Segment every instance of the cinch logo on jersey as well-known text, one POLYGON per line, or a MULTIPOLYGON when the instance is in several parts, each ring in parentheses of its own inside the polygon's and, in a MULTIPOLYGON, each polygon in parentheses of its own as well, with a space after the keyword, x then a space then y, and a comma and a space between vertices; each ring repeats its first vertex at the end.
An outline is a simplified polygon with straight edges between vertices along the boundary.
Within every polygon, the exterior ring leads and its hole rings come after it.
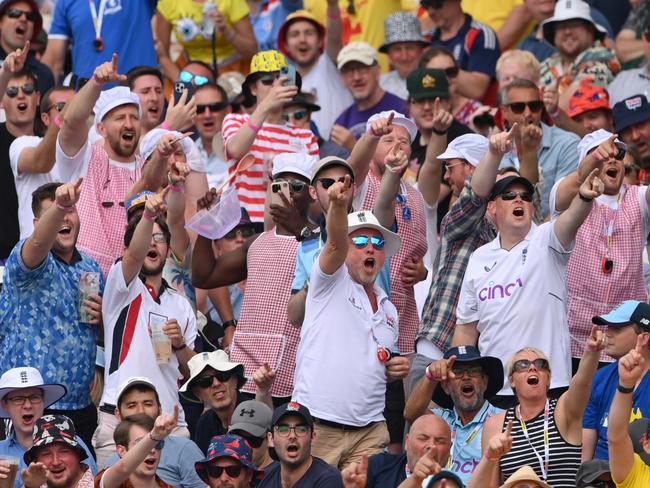
POLYGON ((514 292, 515 288, 523 288, 523 283, 519 277, 516 281, 509 283, 505 285, 497 284, 495 285, 493 281, 491 281, 487 284, 490 286, 484 288, 479 291, 479 299, 483 301, 507 297, 511 296, 514 292))

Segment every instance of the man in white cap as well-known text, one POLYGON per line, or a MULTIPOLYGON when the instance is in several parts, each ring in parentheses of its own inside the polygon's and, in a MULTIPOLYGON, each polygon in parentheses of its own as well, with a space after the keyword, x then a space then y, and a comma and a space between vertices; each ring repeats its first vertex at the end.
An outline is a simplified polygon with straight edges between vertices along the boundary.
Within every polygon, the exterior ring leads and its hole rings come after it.
POLYGON ((541 22, 544 39, 556 48, 558 52, 547 58, 541 63, 541 76, 540 81, 543 87, 558 90, 560 97, 560 107, 567 111, 569 100, 574 91, 579 87, 581 80, 588 78, 596 85, 606 87, 620 70, 620 66, 614 51, 604 46, 602 42, 607 34, 606 28, 595 22, 592 17, 589 4, 582 0, 561 0, 556 3, 553 17, 541 22))
MULTIPOLYGON (((619 303, 629 299, 646 302, 647 296, 643 275, 642 251, 650 230, 650 194, 647 186, 641 186, 624 184, 625 168, 624 162, 627 146, 618 140, 615 135, 602 128, 583 137, 578 147, 581 162, 577 170, 557 182, 552 191, 550 200, 554 218, 562 213, 578 193, 578 188, 594 168, 601 168, 600 177, 604 184, 603 194, 594 202, 591 212, 577 233, 575 247, 568 264, 567 275, 568 307, 567 318, 571 335, 571 353, 575 368, 583 353, 585 340, 590 334, 591 318, 607 312, 619 303)), ((610 362, 614 359, 602 353, 601 361, 610 362)))
POLYGON ((400 356, 397 344, 399 333, 399 320, 396 308, 382 289, 374 283, 385 261, 399 250, 402 241, 398 235, 381 226, 370 210, 347 214, 352 182, 348 174, 342 182, 335 182, 328 191, 330 201, 327 216, 327 242, 312 270, 296 365, 293 400, 308 407, 314 418, 316 434, 313 447, 314 455, 341 469, 352 462, 360 461, 363 454, 377 454, 388 444, 389 436, 383 414, 387 382, 405 377, 409 370, 409 360, 400 356))
MULTIPOLYGON (((303 153, 285 153, 275 156, 273 163, 273 180, 270 186, 275 194, 281 193, 281 188, 288 190, 289 198, 281 194, 282 205, 270 204, 274 228, 250 239, 238 249, 215 257, 210 239, 199 236, 195 244, 192 261, 192 281, 195 287, 206 289, 230 285, 246 279, 246 289, 239 320, 236 324, 230 351, 230 360, 244 365, 246 377, 251 378, 258 367, 266 363, 277 375, 270 392, 274 402, 288 402, 293 389, 295 358, 300 332, 287 319, 287 304, 290 296, 298 243, 295 236, 308 225, 308 211, 313 200, 308 189, 315 159, 303 153), (288 230, 290 226, 298 230, 288 230)), ((248 383, 241 390, 251 396, 256 393, 255 384, 248 383)), ((215 195, 209 193, 199 207, 212 201, 215 195)))
POLYGON ((106 83, 124 81, 126 77, 118 73, 117 55, 112 60, 97 67, 92 78, 68 103, 62 119, 56 118, 55 122, 61 126, 56 145, 56 163, 63 181, 71 181, 80 177, 84 177, 84 187, 79 204, 79 213, 84 226, 79 236, 79 247, 97 260, 105 274, 123 251, 122 239, 126 222, 123 204, 127 190, 142 177, 142 161, 137 153, 140 130, 141 111, 138 96, 125 87, 117 87, 102 92, 102 86, 106 83), (95 116, 95 128, 104 141, 91 145, 88 139, 87 121, 94 110, 95 116))
MULTIPOLYGON (((19 472, 27 467, 23 457, 24 453, 32 447, 34 426, 37 420, 42 417, 45 409, 59 400, 66 394, 65 386, 58 384, 46 384, 37 369, 30 367, 20 367, 8 370, 0 378, 0 417, 10 419, 12 423, 12 429, 7 439, 0 441, 0 457, 15 457, 19 459, 19 472)), ((77 435, 76 440, 86 452, 87 456, 84 463, 88 465, 95 475, 98 470, 91 452, 77 435)), ((16 476, 14 487, 19 488, 22 484, 21 476, 16 476)), ((7 467, 9 463, 5 458, 0 461, 0 466, 7 467)))
POLYGON ((341 50, 337 58, 337 66, 344 83, 352 95, 354 102, 338 116, 332 129, 331 140, 351 151, 357 141, 366 131, 366 123, 372 115, 380 112, 394 110, 401 113, 407 113, 407 104, 405 100, 392 93, 385 91, 379 83, 381 71, 378 60, 378 53, 369 43, 359 41, 350 43, 341 50))

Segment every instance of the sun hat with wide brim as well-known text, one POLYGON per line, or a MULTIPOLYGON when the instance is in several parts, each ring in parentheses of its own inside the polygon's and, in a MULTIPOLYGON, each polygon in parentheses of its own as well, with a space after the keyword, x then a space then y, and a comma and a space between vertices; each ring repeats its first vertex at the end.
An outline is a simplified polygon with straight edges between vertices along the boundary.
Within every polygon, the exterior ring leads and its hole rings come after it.
POLYGON ((212 367, 215 371, 226 372, 233 371, 238 377, 238 382, 237 389, 241 388, 247 380, 245 376, 244 366, 240 363, 230 362, 227 354, 222 350, 210 352, 203 352, 192 357, 188 362, 188 367, 190 371, 190 377, 179 389, 179 393, 188 400, 195 403, 202 403, 194 394, 191 387, 192 382, 201 374, 206 367, 212 367))
MULTIPOLYGON (((18 367, 6 371, 0 378, 0 399, 4 398, 10 392, 27 388, 40 388, 43 392, 43 403, 45 409, 64 397, 67 391, 64 385, 58 384, 46 384, 38 370, 32 367, 18 367)), ((3 402, 0 402, 0 418, 11 418, 9 413, 4 407, 3 402)))
POLYGON ((543 481, 534 471, 530 466, 526 465, 520 468, 507 479, 499 488, 510 488, 514 487, 517 483, 529 481, 537 483, 540 487, 545 488, 552 488, 552 486, 543 481))
POLYGON ((398 234, 394 233, 382 226, 371 211, 364 211, 354 212, 348 215, 348 235, 357 230, 367 228, 378 230, 382 235, 385 241, 384 249, 386 258, 390 257, 398 252, 401 246, 401 239, 398 234))
POLYGON ((595 29, 596 40, 603 40, 607 35, 607 31, 605 27, 595 22, 591 15, 589 4, 581 0, 561 0, 556 3, 553 17, 549 18, 542 22, 543 38, 550 44, 554 46, 554 41, 555 31, 558 23, 569 20, 583 20, 593 25, 595 29))

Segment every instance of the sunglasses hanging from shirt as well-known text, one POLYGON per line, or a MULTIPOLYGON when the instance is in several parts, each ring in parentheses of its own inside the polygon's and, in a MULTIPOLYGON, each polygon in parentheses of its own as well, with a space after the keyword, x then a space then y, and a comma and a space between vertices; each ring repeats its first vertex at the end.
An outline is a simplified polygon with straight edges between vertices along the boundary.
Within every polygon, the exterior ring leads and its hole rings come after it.
POLYGON ((100 0, 99 11, 97 11, 94 0, 89 0, 89 6, 93 24, 95 32, 95 38, 93 41, 93 48, 98 52, 102 52, 104 49, 104 42, 101 36, 101 32, 106 5, 108 0, 100 0))

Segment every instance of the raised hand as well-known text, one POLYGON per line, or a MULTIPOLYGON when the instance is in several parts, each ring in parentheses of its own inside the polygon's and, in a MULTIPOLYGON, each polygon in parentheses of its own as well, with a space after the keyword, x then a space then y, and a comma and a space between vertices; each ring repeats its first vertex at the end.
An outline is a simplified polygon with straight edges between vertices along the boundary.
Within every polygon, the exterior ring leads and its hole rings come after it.
POLYGON ((422 258, 411 257, 411 259, 406 260, 403 264, 401 272, 401 279, 403 284, 410 287, 427 278, 427 271, 422 258))
POLYGON ((409 164, 409 160, 407 154, 401 149, 401 145, 398 141, 385 157, 384 161, 386 169, 387 169, 393 173, 402 174, 407 168, 409 164))
POLYGON ((87 313, 93 318, 87 322, 90 324, 96 325, 101 323, 102 317, 102 297, 97 294, 91 294, 84 300, 83 304, 87 313))
POLYGON ((579 193, 583 196, 588 199, 592 199, 596 198, 602 194, 604 190, 604 183, 599 177, 601 170, 600 168, 594 168, 582 184, 579 189, 579 193))
POLYGON ((175 147, 174 148, 176 138, 173 133, 169 132, 160 137, 156 146, 156 150, 159 152, 160 156, 166 159, 170 157, 174 153, 175 147))
POLYGON ((145 203, 145 211, 152 217, 163 215, 167 208, 166 199, 167 194, 169 190, 169 185, 160 192, 154 195, 150 195, 147 199, 145 203))
POLYGON ((428 369, 433 378, 434 381, 438 382, 453 379, 456 377, 452 370, 457 356, 453 355, 447 359, 441 359, 433 362, 429 364, 428 369))
POLYGON ((606 348, 607 344, 607 335, 603 331, 599 330, 596 325, 592 325, 592 329, 590 334, 586 341, 585 349, 592 352, 598 353, 606 348))
POLYGON ((30 43, 28 40, 25 45, 22 49, 17 49, 9 53, 6 57, 3 64, 3 69, 7 70, 8 72, 13 73, 20 71, 24 67, 27 56, 29 52, 30 47, 30 43))
POLYGON ((351 131, 344 127, 338 124, 334 124, 330 134, 330 138, 334 143, 346 148, 352 150, 357 141, 351 131))
POLYGON ((636 347, 620 359, 618 368, 619 376, 619 383, 624 387, 633 388, 642 376, 644 371, 645 359, 643 355, 643 350, 649 346, 643 343, 644 339, 643 334, 639 334, 637 337, 636 347))
POLYGON ((268 363, 264 362, 253 374, 253 379, 258 390, 262 392, 268 392, 272 386, 275 380, 276 376, 276 372, 272 370, 268 363))
POLYGON ((534 124, 527 124, 519 127, 517 131, 515 131, 515 143, 519 153, 531 152, 536 154, 539 148, 542 139, 543 133, 542 129, 538 126, 534 124))
POLYGON ((79 200, 81 190, 81 186, 83 179, 79 178, 75 183, 67 183, 58 187, 55 192, 55 205, 62 210, 67 210, 72 208, 79 200))
POLYGON ((188 92, 186 88, 181 95, 177 103, 175 101, 173 96, 169 102, 169 105, 167 109, 165 120, 170 127, 175 130, 180 130, 189 127, 193 124, 196 114, 196 102, 194 98, 187 100, 188 96, 188 92))
POLYGON ((118 73, 118 57, 116 53, 113 53, 112 59, 110 62, 106 62, 100 65, 95 69, 93 77, 97 83, 102 84, 124 81, 128 78, 124 75, 118 73))
POLYGON ((371 134, 376 137, 380 137, 388 134, 392 132, 393 128, 392 124, 394 117, 394 112, 391 111, 390 115, 386 118, 379 118, 373 121, 368 131, 371 134))
POLYGON ((515 133, 518 129, 518 123, 514 123, 508 132, 503 132, 497 133, 493 135, 489 138, 489 151, 493 154, 497 156, 502 156, 508 152, 512 150, 513 141, 515 133))
POLYGON ((156 418, 153 430, 150 433, 152 440, 159 441, 164 439, 173 431, 177 424, 179 413, 179 406, 175 404, 173 415, 169 416, 165 415, 160 415, 156 418))
POLYGON ((448 111, 444 110, 440 105, 440 99, 441 98, 437 97, 434 102, 433 111, 433 130, 440 132, 446 132, 451 125, 454 119, 453 115, 448 111))
POLYGON ((271 89, 268 95, 260 104, 267 113, 282 108, 285 104, 289 103, 298 92, 297 86, 293 85, 283 85, 289 78, 286 76, 282 76, 275 80, 271 89))
POLYGON ((39 488, 44 485, 47 481, 48 470, 44 464, 39 462, 32 462, 28 467, 21 472, 21 477, 22 477, 25 488, 39 488))
POLYGON ((441 467, 435 458, 437 451, 434 449, 429 449, 417 462, 413 470, 412 476, 416 477, 421 482, 429 476, 434 475, 440 472, 442 468, 441 467))
POLYGON ((559 78, 552 86, 548 87, 543 87, 542 90, 543 101, 547 112, 552 116, 555 115, 556 117, 559 109, 559 78))
POLYGON ((615 157, 618 153, 618 149, 616 145, 615 146, 615 141, 618 135, 614 134, 605 141, 600 145, 585 157, 591 159, 592 164, 600 166, 600 164, 610 159, 615 157))
POLYGON ((497 461, 511 450, 513 441, 512 434, 512 428, 513 422, 510 420, 504 432, 494 436, 489 440, 486 455, 489 461, 497 461))
POLYGON ((347 207, 351 190, 351 180, 350 175, 345 175, 344 180, 342 183, 338 181, 333 184, 328 190, 328 195, 329 201, 331 205, 339 206, 343 206, 347 207))
POLYGON ((168 180, 171 185, 176 186, 180 184, 185 182, 186 178, 192 170, 189 165, 180 161, 174 161, 170 166, 168 174, 168 180))
POLYGON ((365 488, 367 483, 368 463, 368 455, 364 454, 360 463, 356 462, 349 464, 341 473, 343 480, 343 484, 345 488, 365 488))
POLYGON ((209 209, 212 204, 219 201, 220 193, 216 189, 212 188, 202 197, 197 200, 197 210, 209 209))

